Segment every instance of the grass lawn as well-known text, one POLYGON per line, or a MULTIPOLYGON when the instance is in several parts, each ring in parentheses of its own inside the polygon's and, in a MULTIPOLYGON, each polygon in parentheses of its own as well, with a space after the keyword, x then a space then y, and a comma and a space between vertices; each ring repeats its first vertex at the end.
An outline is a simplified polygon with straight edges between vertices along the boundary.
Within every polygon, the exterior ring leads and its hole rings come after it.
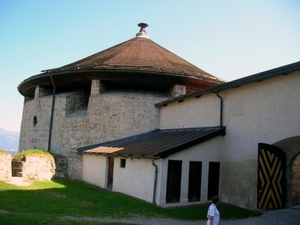
MULTIPOLYGON (((0 181, 0 223, 7 225, 32 225, 36 224, 51 225, 69 225, 114 224, 123 224, 121 223, 106 223, 93 220, 74 220, 68 218, 104 218, 123 219, 135 217, 140 217, 169 218, 181 220, 205 220, 208 207, 208 205, 201 205, 190 207, 162 208, 128 196, 118 193, 102 190, 97 187, 79 181, 63 180, 55 180, 51 181, 37 181, 28 186, 16 186, 0 181)), ((220 204, 218 207, 223 219, 237 218, 236 219, 259 216, 259 212, 247 210, 240 208, 224 204, 220 204)))

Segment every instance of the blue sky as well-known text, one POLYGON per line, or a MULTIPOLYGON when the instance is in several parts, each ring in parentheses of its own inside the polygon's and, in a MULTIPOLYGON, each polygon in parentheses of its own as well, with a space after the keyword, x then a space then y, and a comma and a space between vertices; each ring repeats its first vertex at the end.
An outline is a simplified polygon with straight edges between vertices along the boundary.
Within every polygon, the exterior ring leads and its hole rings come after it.
POLYGON ((23 96, 17 91, 17 87, 23 80, 39 73, 43 70, 62 66, 133 38, 139 29, 136 25, 140 22, 145 22, 149 24, 147 31, 151 39, 155 42, 200 68, 213 75, 229 81, 277 67, 292 63, 300 60, 300 0, 253 0, 249 1, 187 0, 183 1, 169 0, 154 0, 150 1, 134 0, 104 1, 84 0, 0 0, 0 87, 0 127, 12 131, 19 131, 22 116, 23 102, 23 96))

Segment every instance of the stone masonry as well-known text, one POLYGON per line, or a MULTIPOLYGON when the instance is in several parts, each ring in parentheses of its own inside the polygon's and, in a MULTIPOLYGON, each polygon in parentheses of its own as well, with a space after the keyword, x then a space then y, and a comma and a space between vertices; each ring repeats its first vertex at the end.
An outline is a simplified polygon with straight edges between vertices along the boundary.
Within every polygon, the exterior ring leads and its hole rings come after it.
POLYGON ((68 176, 72 179, 82 179, 82 160, 81 156, 77 154, 77 148, 138 134, 159 128, 159 109, 154 106, 155 103, 170 98, 167 93, 151 91, 125 90, 103 90, 100 80, 92 80, 91 91, 82 90, 60 93, 56 94, 53 117, 53 122, 50 145, 50 149, 48 149, 48 145, 50 130, 50 122, 52 102, 52 95, 50 91, 46 91, 37 85, 34 99, 26 99, 24 105, 19 148, 19 151, 36 148, 48 150, 53 153, 62 155, 68 158, 68 176))
POLYGON ((4 152, 0 152, 0 180, 9 180, 11 177, 12 172, 11 169, 11 161, 12 157, 11 154, 4 152))
POLYGON ((17 177, 21 177, 25 180, 29 181, 36 180, 47 180, 63 178, 67 178, 67 161, 65 157, 48 155, 29 155, 24 157, 21 161, 12 160, 12 175, 17 177))

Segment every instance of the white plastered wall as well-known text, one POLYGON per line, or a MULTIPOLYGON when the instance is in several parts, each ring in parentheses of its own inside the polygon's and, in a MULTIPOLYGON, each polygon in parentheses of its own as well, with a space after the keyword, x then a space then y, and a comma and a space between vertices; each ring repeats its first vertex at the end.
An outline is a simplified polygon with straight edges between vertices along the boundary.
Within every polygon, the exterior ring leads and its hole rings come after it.
POLYGON ((83 168, 82 172, 83 172, 82 176, 82 180, 88 183, 104 188, 106 188, 107 174, 107 159, 105 156, 101 156, 93 155, 83 154, 83 168))
MULTIPOLYGON (((124 193, 128 195, 133 196, 137 198, 142 199, 148 202, 153 202, 154 179, 155 177, 155 168, 152 164, 151 159, 140 159, 132 158, 134 159, 126 158, 126 168, 120 168, 120 162, 121 158, 117 157, 119 158, 115 158, 114 168, 114 172, 113 191, 124 193)), ((158 168, 161 168, 161 160, 155 160, 155 164, 158 165, 158 168)), ((161 185, 160 184, 159 179, 157 179, 157 186, 161 185)), ((160 177, 159 173, 157 177, 160 177)))
MULTIPOLYGON (((262 142, 272 144, 284 139, 300 135, 300 123, 299 119, 300 103, 300 72, 295 72, 285 76, 280 76, 230 89, 219 92, 223 99, 223 125, 226 126, 226 134, 222 141, 221 169, 220 190, 220 196, 222 201, 248 208, 256 208, 257 165, 258 143, 262 142)), ((161 128, 197 127, 216 126, 220 125, 220 99, 214 94, 209 94, 196 98, 188 99, 180 103, 173 103, 161 108, 161 128)))
POLYGON ((203 203, 207 202, 208 173, 209 167, 209 162, 220 162, 221 158, 223 136, 219 136, 214 139, 212 139, 174 154, 168 157, 162 161, 161 174, 162 174, 161 179, 160 185, 158 189, 159 194, 158 205, 170 207, 171 206, 185 205, 194 204, 199 204, 199 202, 192 203, 188 202, 188 192, 189 164, 191 161, 195 161, 202 162, 201 187, 200 202, 203 203), (168 165, 168 160, 182 160, 182 166, 181 187, 180 202, 178 203, 166 203, 166 189, 167 185, 168 165))

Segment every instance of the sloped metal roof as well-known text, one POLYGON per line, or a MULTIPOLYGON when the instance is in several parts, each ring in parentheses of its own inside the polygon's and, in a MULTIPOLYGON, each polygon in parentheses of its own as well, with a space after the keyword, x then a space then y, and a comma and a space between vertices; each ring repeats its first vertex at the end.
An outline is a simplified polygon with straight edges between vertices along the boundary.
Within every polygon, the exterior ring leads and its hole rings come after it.
POLYGON ((165 158, 170 155, 208 140, 220 135, 225 135, 225 127, 207 127, 203 128, 191 128, 169 129, 160 129, 137 135, 125 138, 89 146, 78 148, 76 152, 83 154, 93 154, 117 156, 123 157, 144 158, 165 158))

